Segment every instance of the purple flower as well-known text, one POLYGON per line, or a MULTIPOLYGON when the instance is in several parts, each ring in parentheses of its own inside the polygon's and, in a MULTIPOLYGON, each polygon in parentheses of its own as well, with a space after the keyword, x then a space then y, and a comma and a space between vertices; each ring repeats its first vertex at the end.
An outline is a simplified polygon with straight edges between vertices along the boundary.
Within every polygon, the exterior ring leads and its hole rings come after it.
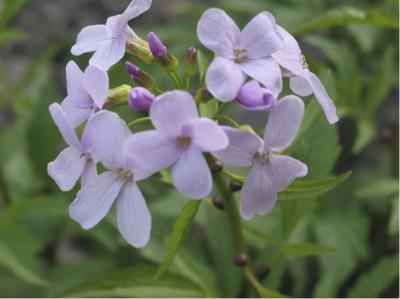
POLYGON ((298 44, 294 37, 287 32, 284 28, 278 26, 278 31, 284 39, 284 47, 277 52, 272 54, 272 56, 286 71, 290 78, 290 87, 295 93, 301 96, 306 96, 314 94, 323 109, 328 121, 332 124, 338 121, 338 117, 336 113, 336 109, 334 104, 320 80, 315 74, 310 71, 304 57, 298 44))
POLYGON ((136 247, 142 247, 146 245, 149 239, 151 227, 151 217, 144 198, 135 182, 148 178, 149 173, 140 170, 133 166, 130 160, 123 155, 122 150, 122 142, 132 134, 126 125, 117 114, 107 111, 102 111, 94 115, 89 121, 85 130, 90 138, 92 149, 92 156, 99 160, 108 170, 86 184, 83 187, 70 207, 70 216, 79 223, 85 229, 90 229, 99 223, 106 215, 115 201, 116 202, 117 222, 119 230, 124 238, 132 245, 136 247))
POLYGON ((308 171, 307 166, 301 162, 291 157, 278 154, 278 152, 285 150, 293 141, 297 134, 303 118, 304 112, 304 104, 297 96, 287 96, 278 102, 278 104, 272 109, 264 135, 264 141, 257 136, 249 132, 227 127, 225 131, 228 135, 230 144, 226 149, 213 153, 217 158, 228 165, 243 167, 252 165, 252 168, 247 178, 240 195, 240 209, 242 217, 248 220, 252 218, 255 214, 266 214, 272 209, 276 202, 277 198, 277 193, 284 190, 295 178, 305 176, 308 171))
POLYGON ((277 103, 277 97, 271 92, 265 88, 262 88, 257 81, 252 80, 242 86, 236 98, 237 103, 243 108, 245 109, 254 111, 270 109, 277 103))
POLYGON ((61 105, 71 124, 75 128, 84 122, 94 113, 102 109, 104 104, 107 100, 109 88, 109 80, 107 72, 93 66, 88 66, 84 73, 83 73, 75 62, 70 61, 66 67, 67 87, 67 91, 68 95, 61 105))
POLYGON ((217 98, 222 101, 231 101, 235 98, 246 79, 246 75, 258 81, 273 92, 282 90, 282 78, 280 69, 277 63, 271 58, 271 54, 278 51, 283 44, 283 39, 278 32, 276 26, 274 17, 268 12, 263 12, 259 14, 248 23, 241 32, 238 27, 230 17, 223 11, 219 9, 213 8, 205 12, 199 22, 197 32, 199 39, 204 46, 215 52, 216 57, 209 68, 206 77, 206 83, 211 93, 217 98))
POLYGON ((228 138, 224 131, 212 120, 199 117, 193 97, 189 93, 182 91, 172 91, 159 96, 150 109, 150 116, 155 129, 135 134, 128 138, 124 145, 124 151, 133 161, 139 167, 153 173, 165 168, 172 166, 172 179, 177 190, 191 198, 200 199, 208 195, 212 187, 212 179, 210 171, 202 152, 210 152, 224 149, 228 144, 228 138))
POLYGON ((159 37, 153 32, 150 32, 148 35, 148 40, 150 49, 154 57, 157 59, 161 57, 167 59, 169 54, 167 47, 163 44, 159 37))
POLYGON ((136 87, 131 90, 131 91, 129 95, 129 105, 132 109, 137 110, 139 110, 148 111, 155 100, 156 99, 155 95, 145 88, 141 87, 136 87))
POLYGON ((125 53, 126 45, 128 43, 134 43, 139 41, 139 37, 134 32, 128 25, 128 22, 148 10, 151 6, 152 0, 133 0, 128 7, 122 14, 110 17, 107 20, 106 25, 95 25, 84 27, 78 35, 76 44, 72 47, 71 51, 73 55, 80 55, 89 52, 96 52, 90 60, 90 64, 101 68, 107 70, 113 65, 122 59, 125 53))
POLYGON ((54 103, 49 108, 52 117, 64 139, 69 146, 59 154, 55 161, 48 164, 48 173, 50 177, 52 177, 62 191, 70 191, 74 186, 80 177, 82 177, 82 185, 84 185, 97 176, 96 163, 92 158, 91 153, 91 146, 87 130, 84 131, 80 142, 73 127, 59 104, 54 103))

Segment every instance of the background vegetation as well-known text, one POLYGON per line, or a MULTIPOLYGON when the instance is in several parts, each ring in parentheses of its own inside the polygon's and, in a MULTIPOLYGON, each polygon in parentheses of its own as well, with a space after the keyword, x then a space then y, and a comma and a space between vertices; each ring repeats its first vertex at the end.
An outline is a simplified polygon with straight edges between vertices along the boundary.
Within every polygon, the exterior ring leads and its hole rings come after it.
MULTIPOLYGON (((398 0, 306 0, 227 0, 201 1, 155 0, 152 10, 131 24, 144 37, 150 30, 159 34, 177 56, 182 57, 189 46, 198 46, 195 30, 197 21, 206 7, 217 6, 225 9, 242 25, 258 12, 264 10, 274 13, 279 23, 295 34, 300 41, 310 65, 321 76, 337 105, 341 120, 337 126, 329 126, 313 99, 307 99, 307 114, 301 135, 291 149, 292 154, 309 165, 310 173, 308 179, 320 179, 352 170, 350 178, 333 190, 320 196, 311 196, 301 199, 281 201, 271 214, 245 223, 245 232, 255 266, 268 267, 269 271, 262 284, 291 297, 399 297, 398 274, 398 164, 398 0)), ((128 1, 36 0, 0 0, 0 297, 85 296, 230 296, 255 296, 233 263, 235 254, 225 213, 203 202, 168 272, 158 280, 152 279, 158 265, 163 260, 176 216, 187 201, 156 177, 140 186, 148 199, 153 218, 152 242, 145 249, 136 250, 123 241, 117 232, 112 214, 93 230, 86 232, 68 217, 68 204, 72 201, 77 190, 63 194, 46 174, 46 166, 64 146, 46 108, 52 102, 62 100, 65 95, 64 66, 71 57, 69 50, 79 30, 85 25, 105 22, 105 17, 123 10, 128 1)), ((229 112, 243 123, 249 123, 260 130, 265 125, 265 116, 251 117, 233 105, 229 112)), ((111 70, 112 85, 132 84, 122 64, 111 70)), ((166 88, 170 83, 159 70, 145 66, 146 70, 162 81, 166 88)), ((131 111, 123 111, 127 121, 141 116, 131 111)), ((76 58, 83 67, 87 61, 88 56, 76 58)))

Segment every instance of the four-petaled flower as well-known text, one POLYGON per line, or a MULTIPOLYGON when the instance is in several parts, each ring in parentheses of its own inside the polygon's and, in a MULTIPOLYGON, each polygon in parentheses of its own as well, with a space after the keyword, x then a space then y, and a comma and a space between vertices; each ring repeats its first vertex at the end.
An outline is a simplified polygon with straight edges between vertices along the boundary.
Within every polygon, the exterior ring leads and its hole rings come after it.
POLYGON ((212 63, 207 71, 206 80, 207 86, 210 92, 217 98, 222 101, 231 101, 235 98, 246 78, 246 75, 260 82, 267 88, 273 92, 282 90, 282 76, 278 63, 271 58, 271 54, 278 51, 283 46, 283 39, 278 32, 274 17, 269 12, 262 12, 249 22, 241 32, 239 28, 229 16, 222 10, 213 8, 206 11, 199 21, 197 31, 199 39, 202 44, 214 52, 217 56, 212 63))
POLYGON ((238 129, 226 127, 225 131, 228 135, 229 139, 229 146, 225 149, 212 154, 228 165, 243 167, 252 165, 252 168, 247 178, 240 195, 240 209, 242 217, 246 219, 250 219, 256 214, 262 215, 267 213, 272 209, 276 202, 277 198, 277 193, 284 190, 295 178, 307 175, 308 170, 306 165, 299 161, 291 157, 278 154, 278 152, 285 150, 293 141, 297 134, 303 118, 304 112, 304 104, 297 96, 287 96, 278 102, 278 104, 271 111, 264 135, 264 141, 257 136, 249 132, 238 129))
POLYGON ((189 197, 195 199, 201 199, 210 193, 212 186, 212 177, 207 162, 202 153, 221 150, 228 146, 228 138, 224 131, 212 120, 199 117, 194 99, 189 93, 182 91, 173 91, 162 94, 150 107, 150 117, 155 129, 135 134, 128 138, 124 145, 124 152, 130 157, 138 167, 153 173, 168 167, 172 166, 172 179, 177 190, 189 197))
POLYGON ((144 179, 148 177, 150 173, 141 170, 133 166, 131 160, 126 158, 122 152, 122 144, 125 139, 131 135, 131 131, 116 113, 106 111, 99 112, 90 119, 85 130, 88 135, 92 146, 92 156, 99 160, 108 170, 87 183, 83 185, 76 198, 70 207, 70 216, 79 223, 85 229, 90 229, 99 223, 106 215, 115 201, 116 202, 117 212, 117 220, 118 228, 124 238, 132 245, 136 247, 142 247, 146 245, 150 237, 151 225, 151 217, 144 198, 136 184, 136 182, 144 179))
POLYGON ((72 47, 71 51, 73 55, 80 55, 89 52, 95 52, 95 53, 90 60, 90 64, 101 68, 107 70, 123 58, 127 43, 133 43, 140 42, 139 38, 132 29, 128 26, 128 22, 142 14, 150 8, 152 0, 133 0, 125 11, 121 14, 111 17, 107 19, 106 25, 93 25, 83 28, 78 35, 76 44, 72 47))
POLYGON ((235 100, 242 108, 247 110, 254 111, 272 109, 277 102, 277 94, 274 94, 267 89, 260 86, 259 82, 255 81, 256 80, 251 80, 242 86, 235 100))
POLYGON ((74 186, 80 177, 82 177, 82 184, 85 184, 95 177, 97 176, 96 163, 93 159, 91 153, 92 145, 91 147, 90 137, 87 130, 84 130, 80 142, 73 127, 69 121, 62 108, 58 103, 53 103, 49 108, 52 117, 65 141, 70 146, 59 154, 55 161, 48 164, 48 173, 50 177, 52 177, 62 191, 70 191, 74 186))
POLYGON ((295 93, 301 96, 306 96, 314 94, 323 109, 328 121, 332 124, 338 121, 338 117, 336 113, 336 108, 319 78, 313 73, 309 69, 301 50, 295 38, 291 35, 282 27, 278 26, 278 31, 284 39, 284 47, 277 52, 272 54, 272 57, 287 71, 283 72, 290 77, 290 87, 295 93))
POLYGON ((71 61, 67 65, 66 69, 67 87, 67 96, 64 100, 61 105, 67 117, 73 126, 75 128, 87 120, 94 113, 102 109, 108 97, 109 85, 109 80, 107 72, 103 71, 103 70, 93 66, 88 66, 83 73, 75 62, 71 61))

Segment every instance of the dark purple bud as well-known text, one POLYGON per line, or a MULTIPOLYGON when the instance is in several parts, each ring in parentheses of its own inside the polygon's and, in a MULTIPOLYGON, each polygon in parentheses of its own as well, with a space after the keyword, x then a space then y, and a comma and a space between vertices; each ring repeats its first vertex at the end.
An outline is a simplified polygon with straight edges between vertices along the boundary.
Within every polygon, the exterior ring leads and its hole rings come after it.
POLYGON ((242 183, 237 181, 232 180, 229 182, 229 186, 231 190, 231 191, 236 192, 242 191, 241 190, 243 186, 243 184, 242 183))
POLYGON ((210 168, 212 173, 216 174, 221 172, 223 168, 223 165, 221 161, 217 160, 213 162, 210 168))
POLYGON ((240 267, 243 267, 247 265, 248 259, 246 254, 242 253, 235 257, 235 264, 240 267))
POLYGON ((271 109, 277 102, 275 95, 265 88, 262 88, 258 82, 253 80, 243 85, 240 90, 236 98, 237 103, 243 108, 245 109, 254 111, 261 110, 271 109))
POLYGON ((137 66, 132 63, 128 61, 126 63, 125 61, 126 70, 127 68, 128 72, 133 79, 138 79, 140 76, 141 71, 140 70, 137 66))
POLYGON ((267 267, 263 265, 261 266, 259 266, 256 270, 256 274, 257 278, 261 281, 265 279, 268 275, 270 273, 270 269, 267 267))
POLYGON ((197 70, 197 50, 195 47, 191 47, 187 52, 183 66, 184 67, 184 71, 186 75, 192 77, 196 74, 197 70))
POLYGON ((155 95, 148 90, 142 87, 136 87, 131 90, 131 91, 129 95, 129 105, 132 109, 137 110, 148 111, 155 100, 156 99, 155 95))
POLYGON ((148 40, 150 49, 153 55, 156 59, 159 59, 160 57, 167 58, 169 55, 168 49, 167 48, 162 42, 156 34, 152 32, 151 31, 148 35, 148 40))
POLYGON ((212 202, 215 207, 221 210, 224 209, 224 204, 222 198, 219 196, 215 196, 212 198, 212 202))
POLYGON ((206 86, 198 90, 196 94, 195 99, 197 103, 206 103, 210 100, 213 99, 213 95, 209 92, 208 88, 206 86))

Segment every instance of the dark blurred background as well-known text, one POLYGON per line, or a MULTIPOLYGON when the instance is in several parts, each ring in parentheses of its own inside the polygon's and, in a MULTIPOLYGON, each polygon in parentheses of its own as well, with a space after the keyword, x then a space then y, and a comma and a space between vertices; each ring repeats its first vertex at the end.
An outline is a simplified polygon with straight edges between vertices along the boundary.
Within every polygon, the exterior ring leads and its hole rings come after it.
MULTIPOLYGON (((268 10, 276 16, 277 22, 297 36, 311 67, 321 78, 335 102, 341 119, 337 126, 329 126, 312 98, 307 100, 308 127, 292 147, 292 154, 310 165, 310 179, 321 178, 351 170, 352 176, 337 188, 317 198, 280 203, 271 214, 246 223, 246 235, 256 266, 268 266, 270 271, 263 284, 292 297, 399 297, 398 274, 398 135, 399 104, 398 97, 398 0, 309 0, 305 1, 289 0, 154 0, 151 10, 133 21, 131 25, 144 39, 149 31, 155 31, 180 59, 190 46, 199 46, 196 35, 196 24, 203 11, 212 6, 222 7, 242 26, 259 11, 268 10), (313 242, 336 248, 333 252, 317 255, 304 251, 282 252, 266 241, 265 234, 290 242, 313 242)), ((107 17, 122 12, 130 1, 122 0, 0 0, 0 267, 0 297, 28 297, 59 296, 83 283, 100 278, 107 274, 142 262, 157 263, 162 260, 175 216, 186 201, 182 197, 155 178, 144 183, 142 187, 148 199, 154 220, 151 244, 143 250, 136 250, 128 246, 117 233, 113 214, 91 231, 85 232, 68 217, 68 204, 72 201, 77 190, 63 195, 47 175, 46 167, 65 146, 50 118, 47 107, 54 101, 60 102, 65 96, 65 65, 72 58, 84 68, 90 56, 72 57, 69 51, 78 33, 84 26, 104 23, 107 17)), ((233 248, 224 214, 208 205, 203 204, 188 238, 175 259, 172 270, 200 287, 207 296, 243 297, 255 295, 244 283, 232 262, 233 248)), ((250 123, 259 131, 266 124, 262 114, 248 114, 233 106, 227 111, 241 123, 250 123)), ((112 86, 133 84, 121 63, 110 70, 112 86)), ((164 74, 154 66, 144 65, 127 56, 159 80, 165 89, 172 87, 164 74)), ((151 285, 151 291, 139 293, 143 296, 180 296, 176 291, 151 285)), ((119 111, 128 121, 142 115, 125 109, 119 111)), ((121 296, 125 294, 99 291, 94 296, 121 296)), ((125 296, 136 296, 133 290, 125 296)), ((212 55, 204 50, 210 61, 212 55)))

